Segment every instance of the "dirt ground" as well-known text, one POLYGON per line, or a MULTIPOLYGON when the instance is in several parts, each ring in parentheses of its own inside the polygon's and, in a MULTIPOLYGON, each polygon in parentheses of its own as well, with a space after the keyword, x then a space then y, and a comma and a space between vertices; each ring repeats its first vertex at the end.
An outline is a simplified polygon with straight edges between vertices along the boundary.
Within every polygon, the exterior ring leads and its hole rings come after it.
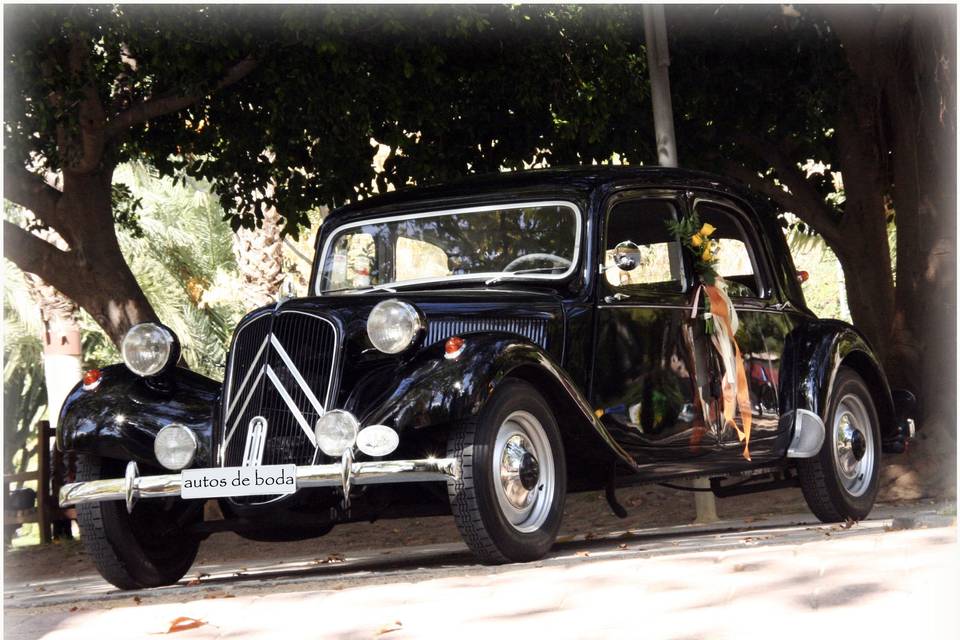
MULTIPOLYGON (((216 533, 201 544, 199 555, 191 572, 202 573, 204 565, 249 559, 280 558, 312 554, 323 556, 367 549, 386 549, 412 545, 425 545, 458 542, 460 538, 451 516, 340 525, 323 538, 296 542, 272 543, 248 541, 233 533, 216 533)), ((561 536, 596 534, 619 530, 685 524, 692 522, 696 515, 691 493, 650 485, 619 490, 617 495, 629 514, 627 519, 618 519, 610 511, 601 491, 568 496, 561 536)), ((93 570, 79 540, 5 550, 5 583, 54 579, 93 570)), ((806 509, 800 489, 786 489, 759 494, 718 500, 717 507, 720 518, 743 518, 760 521, 774 515, 802 512, 806 509)))

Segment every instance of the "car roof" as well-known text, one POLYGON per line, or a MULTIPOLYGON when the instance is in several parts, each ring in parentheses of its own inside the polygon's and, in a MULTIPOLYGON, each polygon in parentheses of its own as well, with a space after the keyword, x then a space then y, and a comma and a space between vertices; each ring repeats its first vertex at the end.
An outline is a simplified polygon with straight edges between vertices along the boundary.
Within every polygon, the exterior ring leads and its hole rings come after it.
POLYGON ((637 186, 697 188, 707 189, 749 200, 753 200, 738 182, 709 173, 681 168, 592 165, 558 168, 530 170, 475 175, 431 186, 412 186, 368 198, 337 208, 326 218, 325 223, 361 219, 368 214, 382 214, 385 209, 402 208, 475 198, 490 194, 516 194, 555 191, 578 192, 585 197, 598 188, 623 182, 636 182, 637 186))

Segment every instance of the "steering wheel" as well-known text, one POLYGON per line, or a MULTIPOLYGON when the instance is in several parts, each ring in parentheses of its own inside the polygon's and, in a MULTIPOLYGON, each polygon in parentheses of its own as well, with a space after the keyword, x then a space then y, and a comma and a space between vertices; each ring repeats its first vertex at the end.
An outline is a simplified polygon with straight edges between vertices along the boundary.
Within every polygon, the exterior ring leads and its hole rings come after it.
POLYGON ((507 264, 503 269, 504 272, 518 271, 518 267, 528 262, 543 261, 551 262, 558 268, 568 268, 571 264, 570 260, 554 254, 542 253, 531 253, 516 258, 507 264))

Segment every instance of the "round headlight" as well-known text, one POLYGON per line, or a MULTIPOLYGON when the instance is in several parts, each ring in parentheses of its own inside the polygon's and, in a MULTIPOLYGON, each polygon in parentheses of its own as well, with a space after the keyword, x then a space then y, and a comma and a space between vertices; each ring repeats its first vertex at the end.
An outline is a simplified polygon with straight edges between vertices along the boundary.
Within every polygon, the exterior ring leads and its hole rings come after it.
POLYGON ((164 370, 173 358, 178 356, 177 342, 172 332, 160 325, 153 323, 143 323, 134 326, 129 330, 122 341, 121 348, 122 356, 127 367, 136 374, 142 376, 153 376, 164 370))
POLYGON ((355 417, 348 412, 340 410, 333 410, 323 415, 316 424, 315 433, 318 446, 324 454, 333 457, 341 457, 343 452, 353 447, 359 430, 359 424, 355 417))
POLYGON ((367 332, 370 340, 374 347, 383 353, 396 354, 401 352, 410 346, 417 336, 423 325, 419 314, 413 306, 400 300, 392 299, 378 303, 371 312, 367 321, 367 332))
POLYGON ((157 434, 154 444, 154 450, 157 460, 166 468, 172 470, 180 470, 187 467, 192 463, 198 447, 197 438, 191 429, 181 425, 171 424, 161 429, 157 434))

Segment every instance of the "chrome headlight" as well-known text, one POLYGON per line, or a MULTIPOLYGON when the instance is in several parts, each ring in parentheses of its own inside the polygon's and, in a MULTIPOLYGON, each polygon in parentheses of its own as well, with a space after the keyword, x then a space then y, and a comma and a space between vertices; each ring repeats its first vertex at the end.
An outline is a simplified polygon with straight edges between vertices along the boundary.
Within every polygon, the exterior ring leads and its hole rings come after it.
POLYGON ((356 440, 359 429, 359 424, 357 420, 351 413, 340 410, 333 410, 323 415, 318 421, 315 428, 315 433, 317 445, 325 455, 338 458, 347 450, 352 448, 356 440))
POLYGON ((423 325, 420 315, 412 305, 396 299, 391 299, 378 303, 372 310, 367 321, 367 332, 370 340, 374 347, 383 353, 392 354, 400 353, 410 346, 416 338, 423 325))
POLYGON ((134 326, 126 333, 121 345, 121 353, 126 366, 134 373, 141 376, 153 376, 161 372, 179 357, 179 344, 173 333, 161 325, 153 323, 143 323, 134 326))
POLYGON ((154 442, 154 450, 157 460, 166 468, 172 470, 180 470, 186 468, 192 463, 198 447, 198 441, 192 430, 182 425, 171 424, 159 430, 154 442))

